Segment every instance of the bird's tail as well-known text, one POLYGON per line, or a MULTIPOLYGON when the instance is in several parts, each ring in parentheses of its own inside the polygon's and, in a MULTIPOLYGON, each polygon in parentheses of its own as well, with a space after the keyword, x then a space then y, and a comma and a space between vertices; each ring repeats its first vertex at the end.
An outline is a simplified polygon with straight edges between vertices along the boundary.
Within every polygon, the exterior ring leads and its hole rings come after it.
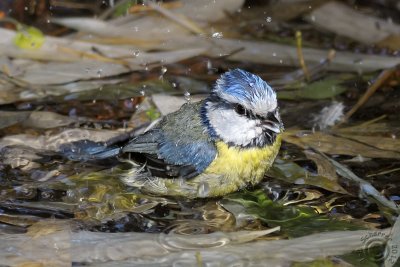
POLYGON ((78 141, 61 145, 59 152, 63 155, 70 160, 75 161, 90 161, 103 160, 113 158, 119 155, 121 151, 121 147, 117 146, 109 146, 105 144, 100 142, 96 142, 88 140, 82 140, 78 141))

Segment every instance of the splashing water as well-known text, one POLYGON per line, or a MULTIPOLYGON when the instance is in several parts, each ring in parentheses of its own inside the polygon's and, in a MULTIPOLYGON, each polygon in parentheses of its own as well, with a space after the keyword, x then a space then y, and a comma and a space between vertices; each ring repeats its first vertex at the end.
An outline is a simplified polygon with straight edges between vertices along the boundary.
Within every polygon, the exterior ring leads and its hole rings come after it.
POLYGON ((223 33, 221 32, 216 32, 212 34, 212 37, 215 38, 219 39, 223 38, 223 33))
POLYGON ((99 69, 97 72, 98 79, 99 78, 101 78, 102 77, 103 69, 99 69))
POLYGON ((186 91, 185 90, 184 97, 185 101, 189 103, 191 100, 191 96, 190 92, 186 91))
POLYGON ((136 57, 138 57, 140 53, 140 51, 138 50, 134 50, 133 52, 133 56, 136 57))

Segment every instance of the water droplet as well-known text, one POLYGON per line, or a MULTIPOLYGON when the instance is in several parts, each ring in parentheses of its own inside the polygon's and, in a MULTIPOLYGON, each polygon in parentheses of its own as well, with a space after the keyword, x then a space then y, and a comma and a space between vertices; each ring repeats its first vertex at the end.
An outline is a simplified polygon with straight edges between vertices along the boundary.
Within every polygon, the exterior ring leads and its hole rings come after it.
POLYGON ((99 123, 94 123, 93 125, 95 129, 99 130, 102 129, 102 125, 99 123))
POLYGON ((126 99, 123 101, 123 105, 125 109, 133 109, 133 102, 132 98, 130 99, 126 99))
POLYGON ((210 70, 212 69, 212 62, 209 60, 207 60, 207 69, 210 70))
POLYGON ((68 115, 71 117, 76 117, 77 116, 77 112, 76 108, 72 108, 69 112, 68 115))
POLYGON ((145 91, 143 90, 141 90, 140 93, 141 96, 145 96, 145 91))
POLYGON ((208 183, 204 182, 203 182, 201 183, 200 183, 198 187, 197 194, 200 197, 207 197, 209 195, 210 191, 210 187, 208 183))
POLYGON ((191 96, 190 92, 186 91, 185 90, 184 97, 186 102, 190 102, 191 100, 191 96))
POLYGON ((101 69, 100 68, 97 72, 98 79, 99 78, 101 78, 103 70, 101 69))
POLYGON ((223 37, 223 33, 221 32, 216 32, 212 34, 213 39, 214 38, 218 38, 219 39, 223 37))
POLYGON ((138 57, 140 53, 140 51, 138 50, 134 50, 133 52, 133 56, 136 57, 138 57))
POLYGON ((161 67, 160 74, 161 75, 157 78, 161 80, 164 78, 164 75, 167 71, 168 70, 167 67, 163 67, 165 66, 161 67))
POLYGON ((50 199, 52 195, 51 192, 47 191, 43 191, 42 193, 41 191, 41 197, 44 199, 50 199))

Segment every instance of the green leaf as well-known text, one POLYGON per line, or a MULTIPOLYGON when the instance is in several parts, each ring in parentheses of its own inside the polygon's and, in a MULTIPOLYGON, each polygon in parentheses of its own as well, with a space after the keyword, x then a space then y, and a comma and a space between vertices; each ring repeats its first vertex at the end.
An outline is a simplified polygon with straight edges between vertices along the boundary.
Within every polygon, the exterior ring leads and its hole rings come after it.
POLYGON ((21 28, 16 34, 13 40, 15 45, 20 48, 23 49, 39 49, 43 44, 45 40, 45 38, 42 32, 38 29, 34 27, 30 27, 26 28, 22 27, 21 28))
POLYGON ((277 94, 279 99, 289 100, 304 99, 324 99, 331 98, 340 94, 346 91, 346 88, 340 84, 344 81, 335 77, 328 77, 328 78, 318 81, 312 83, 302 88, 296 90, 278 91, 277 94))
POLYGON ((334 259, 327 258, 325 259, 319 259, 307 262, 295 262, 290 266, 295 267, 329 267, 342 266, 342 265, 335 263, 334 259))
POLYGON ((257 190, 253 192, 243 192, 232 194, 221 200, 221 205, 225 208, 229 210, 228 202, 233 202, 238 203, 244 207, 238 215, 243 216, 243 212, 259 219, 265 223, 270 227, 281 226, 281 232, 290 237, 298 237, 320 232, 340 230, 355 230, 362 229, 362 227, 350 222, 345 221, 341 221, 329 216, 320 214, 313 208, 309 206, 299 206, 283 205, 282 203, 271 201, 262 190, 257 190))
POLYGON ((327 190, 332 192, 336 192, 346 194, 346 190, 341 187, 336 180, 323 176, 314 174, 304 169, 296 163, 289 161, 285 161, 281 159, 277 159, 269 170, 267 175, 271 177, 291 183, 298 184, 304 184, 316 186, 327 190))
POLYGON ((113 15, 115 16, 113 17, 118 17, 126 15, 130 7, 136 4, 137 4, 138 1, 136 0, 129 0, 131 1, 126 1, 126 2, 116 7, 116 8, 113 15))
POLYGON ((162 115, 160 113, 156 108, 152 107, 150 109, 146 111, 146 115, 148 116, 151 121, 153 121, 157 119, 162 115))
POLYGON ((344 255, 342 255, 336 256, 339 258, 347 262, 353 266, 373 267, 377 267, 382 266, 382 262, 379 261, 379 258, 382 257, 382 253, 384 253, 383 249, 385 249, 381 246, 377 246, 372 248, 371 248, 352 252, 344 255))

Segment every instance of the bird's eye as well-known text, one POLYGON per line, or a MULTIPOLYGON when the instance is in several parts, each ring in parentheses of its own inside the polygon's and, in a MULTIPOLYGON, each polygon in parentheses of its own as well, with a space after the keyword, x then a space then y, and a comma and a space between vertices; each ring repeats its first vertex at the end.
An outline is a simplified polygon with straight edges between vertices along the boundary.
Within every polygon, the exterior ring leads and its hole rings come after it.
POLYGON ((237 114, 242 115, 246 115, 246 110, 242 105, 238 104, 235 106, 235 110, 237 114))

